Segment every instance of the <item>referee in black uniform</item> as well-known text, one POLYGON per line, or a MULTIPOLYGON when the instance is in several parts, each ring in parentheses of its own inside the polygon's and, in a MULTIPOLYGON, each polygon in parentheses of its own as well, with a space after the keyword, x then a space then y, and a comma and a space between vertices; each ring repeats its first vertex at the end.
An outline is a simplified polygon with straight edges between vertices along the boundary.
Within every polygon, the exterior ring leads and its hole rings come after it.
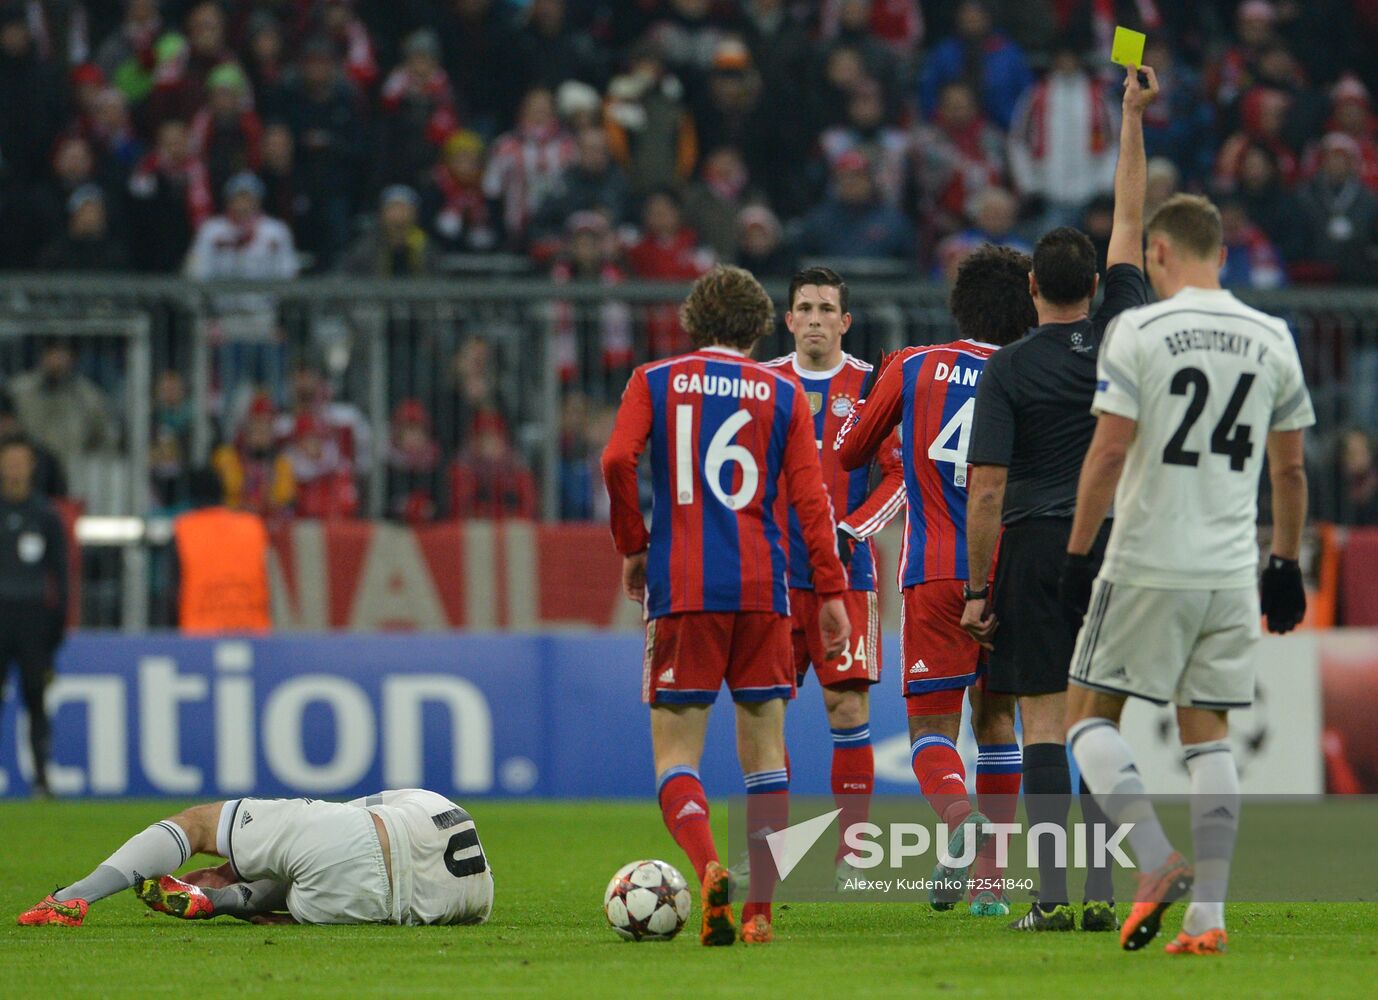
POLYGON ((35 769, 34 794, 48 796, 46 770, 50 745, 50 727, 43 696, 52 674, 54 654, 64 638, 67 609, 67 548, 63 525, 51 503, 34 491, 35 456, 26 438, 16 436, 0 439, 0 691, 13 663, 19 667, 21 690, 30 722, 30 737, 35 769))
MULTIPOLYGON (((1091 412, 1099 347, 1108 323, 1122 311, 1148 302, 1148 288, 1142 268, 1143 214, 1146 180, 1142 114, 1159 89, 1153 71, 1145 67, 1146 85, 1133 67, 1126 73, 1123 123, 1115 181, 1115 209, 1101 307, 1090 313, 1098 287, 1095 249, 1086 235, 1072 228, 1053 229, 1037 243, 1029 285, 1040 325, 1019 341, 998 351, 988 362, 979 383, 969 453, 968 551, 970 576, 962 626, 989 648, 987 688, 1018 696, 1023 736, 1022 774, 1030 825, 1047 822, 1065 826, 1070 796, 1070 776, 1065 744, 1065 690, 1079 622, 1071 620, 1059 599, 1058 584, 1075 507, 1078 477, 1097 422, 1091 412), (986 586, 998 539, 1001 546, 992 595, 986 586)), ((1065 871, 1054 865, 1050 849, 1040 860, 1040 894, 1030 913, 1010 926, 1023 930, 1073 930, 1077 924, 1069 901, 1065 871)), ((1081 926, 1089 931, 1117 928, 1108 869, 1100 869, 1088 876, 1081 926)), ((1089 822, 1103 821, 1089 794, 1081 798, 1089 822)), ((1098 561, 1109 533, 1107 521, 1092 553, 1098 561)))

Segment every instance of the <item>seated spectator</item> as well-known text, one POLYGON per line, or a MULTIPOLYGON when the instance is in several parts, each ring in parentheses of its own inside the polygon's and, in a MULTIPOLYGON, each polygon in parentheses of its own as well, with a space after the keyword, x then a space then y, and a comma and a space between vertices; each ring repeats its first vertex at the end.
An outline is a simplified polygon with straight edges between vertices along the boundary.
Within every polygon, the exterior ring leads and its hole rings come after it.
POLYGON ((688 179, 698 159, 698 140, 694 122, 685 102, 684 88, 678 79, 668 73, 659 52, 652 45, 642 45, 631 52, 627 73, 614 78, 609 85, 606 115, 612 155, 628 174, 634 196, 642 196, 688 179))
POLYGON ((847 106, 846 121, 825 131, 820 138, 820 146, 829 169, 843 154, 860 151, 873 165, 877 184, 883 202, 899 208, 904 192, 908 164, 909 142, 903 131, 890 123, 883 91, 878 81, 868 78, 859 82, 852 91, 847 106))
MULTIPOLYGON (((46 242, 64 230, 68 220, 72 196, 80 189, 95 185, 105 194, 106 188, 92 144, 87 138, 77 134, 68 134, 59 139, 53 152, 52 180, 31 193, 29 208, 39 235, 46 242)), ((107 209, 119 207, 105 198, 107 209)))
POLYGON ((593 461, 596 457, 588 439, 588 418, 593 405, 587 395, 577 391, 570 391, 562 399, 560 419, 559 514, 561 521, 593 521, 593 503, 594 481, 601 478, 593 467, 593 461))
POLYGON ((630 207, 630 191, 626 174, 611 158, 606 132, 598 128, 587 128, 577 134, 577 149, 575 161, 561 174, 557 184, 542 201, 533 220, 531 234, 531 255, 539 260, 546 259, 557 250, 567 221, 576 213, 599 210, 615 226, 625 221, 630 207))
POLYGON ((759 278, 790 277, 798 268, 798 261, 789 246, 784 243, 781 224, 773 212, 765 206, 755 205, 744 208, 737 216, 738 244, 735 258, 738 264, 759 278))
POLYGON ((281 24, 269 11, 259 11, 250 18, 246 33, 247 37, 245 71, 250 81, 258 110, 265 118, 284 114, 288 79, 293 69, 286 53, 286 42, 281 24))
POLYGON ((521 34, 521 53, 526 76, 532 83, 552 89, 569 80, 596 80, 600 74, 603 49, 589 33, 575 30, 567 17, 565 0, 530 0, 521 34))
POLYGON ((901 67, 909 64, 923 37, 924 21, 917 0, 824 0, 820 17, 820 37, 826 41, 841 41, 862 46, 869 66, 884 73, 880 78, 889 86, 893 84, 901 67))
POLYGON ((937 106, 939 94, 944 86, 957 80, 980 81, 977 87, 986 116, 1001 128, 1010 128, 1016 102, 1032 82, 1032 75, 1023 52, 1010 40, 996 30, 987 6, 978 0, 963 0, 955 15, 956 33, 933 48, 926 58, 920 78, 919 99, 924 116, 931 117, 937 106))
MULTIPOLYGON (((629 307, 623 302, 607 299, 598 303, 585 302, 575 303, 557 301, 552 303, 554 348, 562 382, 571 383, 582 370, 600 369, 605 372, 627 372, 632 362, 632 319, 629 307)), ((609 287, 621 284, 626 276, 616 260, 616 240, 606 216, 592 211, 573 214, 567 222, 563 251, 552 267, 550 280, 557 286, 572 282, 597 283, 609 287)))
POLYGON ((56 338, 43 342, 39 350, 37 369, 12 377, 8 387, 19 422, 31 437, 51 451, 72 480, 82 485, 86 460, 92 455, 116 445, 119 437, 108 397, 90 380, 76 371, 76 355, 72 344, 65 339, 56 338))
POLYGON ((434 31, 422 29, 409 36, 404 46, 402 63, 388 76, 380 96, 380 120, 384 178, 387 182, 420 185, 436 157, 436 151, 447 137, 458 128, 459 119, 449 78, 440 64, 440 42, 434 31))
POLYGON ((1244 156, 1250 146, 1261 146, 1273 156, 1282 184, 1290 189, 1298 175, 1297 157, 1284 138, 1283 132, 1290 101, 1281 90, 1254 86, 1247 92, 1240 106, 1240 130, 1223 142, 1216 160, 1214 185, 1221 193, 1232 193, 1236 190, 1244 156))
POLYGON ((1163 156, 1172 162, 1189 186, 1208 180, 1213 167, 1212 152, 1213 147, 1214 107, 1206 98, 1200 78, 1192 69, 1174 56, 1171 48, 1163 37, 1151 37, 1145 48, 1144 63, 1154 68, 1160 87, 1160 94, 1143 112, 1143 123, 1146 154, 1151 159, 1163 156))
POLYGON ((367 474, 372 468, 372 436, 369 424, 359 407, 350 402, 332 399, 332 390, 323 370, 309 362, 299 362, 291 373, 289 390, 290 410, 276 417, 275 429, 279 442, 291 439, 298 420, 303 416, 310 416, 329 431, 341 455, 361 474, 367 474))
POLYGON ((557 115, 568 133, 577 137, 586 129, 603 130, 603 99, 598 90, 586 83, 573 79, 567 79, 554 89, 557 115))
POLYGON ((1026 254, 1032 254, 1032 245, 1014 231, 1018 218, 1018 200, 1004 188, 989 187, 972 196, 968 205, 968 215, 972 221, 968 227, 944 239, 937 247, 934 274, 934 279, 952 282, 960 262, 985 243, 1010 247, 1026 254))
POLYGON ((464 96, 466 123, 489 140, 498 133, 500 124, 511 122, 516 115, 523 91, 529 84, 525 73, 526 63, 521 57, 521 40, 512 15, 514 5, 496 0, 445 0, 424 5, 443 11, 434 18, 442 32, 447 70, 457 93, 464 96))
POLYGON ((1248 0, 1240 4, 1236 12, 1235 41, 1211 67, 1208 78, 1210 94, 1218 105, 1228 106, 1237 101, 1257 76, 1257 60, 1264 49, 1276 41, 1275 30, 1276 14, 1273 3, 1268 0, 1248 0))
POLYGON ((252 512, 266 518, 290 512, 295 498, 295 485, 291 463, 279 445, 274 425, 277 415, 271 399, 266 394, 258 394, 253 399, 231 442, 224 443, 214 450, 210 461, 224 484, 226 506, 252 512))
POLYGON ((105 205, 105 194, 97 184, 87 184, 73 192, 68 199, 68 216, 65 232, 50 242, 39 255, 38 266, 46 270, 89 271, 117 271, 127 269, 130 263, 127 247, 110 233, 105 205))
POLYGON ((30 4, 8 3, 0 7, 0 99, 0 143, 7 177, 25 185, 38 181, 46 172, 54 144, 66 121, 63 82, 59 65, 45 54, 33 27, 34 13, 42 18, 42 8, 30 4))
POLYGON ((155 45, 163 30, 163 22, 159 10, 159 0, 127 0, 119 30, 106 38, 96 50, 95 59, 107 78, 132 104, 140 102, 151 92, 153 85, 152 70, 156 63, 155 45))
POLYGON ((499 208, 482 192, 482 181, 486 160, 483 140, 477 133, 465 130, 453 133, 443 144, 441 160, 433 167, 427 183, 422 192, 423 218, 429 220, 430 230, 440 247, 453 252, 477 253, 493 250, 501 240, 499 208))
POLYGON ((354 0, 325 0, 320 16, 322 35, 334 44, 347 78, 360 92, 370 92, 379 79, 380 71, 371 37, 365 23, 354 9, 354 0))
POLYGON ((176 440, 183 453, 189 452, 191 445, 194 414, 185 379, 181 372, 171 367, 160 372, 154 381, 152 422, 156 433, 167 433, 176 440))
POLYGON ((190 470, 186 445, 167 427, 155 424, 150 439, 148 453, 149 497, 151 512, 160 515, 174 515, 190 508, 190 470))
POLYGON ((145 145, 134 128, 124 93, 113 87, 107 87, 98 94, 93 105, 94 110, 87 135, 96 147, 100 156, 108 160, 122 187, 127 182, 128 176, 144 155, 145 145))
POLYGON ((1181 174, 1174 162, 1166 157, 1155 157, 1148 160, 1147 165, 1145 208, 1145 218, 1151 216, 1154 210, 1169 198, 1181 190, 1181 174))
POLYGON ((969 199, 988 186, 1003 183, 1006 170, 1005 141, 1003 135, 983 115, 975 94, 967 83, 959 81, 943 86, 931 123, 915 127, 910 144, 914 173, 922 204, 929 206, 930 222, 940 235, 959 229, 969 199))
POLYGON ((885 258, 910 259, 916 252, 915 233, 909 220, 897 209, 884 203, 879 199, 870 166, 863 154, 853 152, 841 156, 833 167, 833 194, 803 220, 796 243, 797 248, 802 255, 827 255, 831 257, 885 258))
POLYGON ((266 214, 284 222, 292 232, 295 247, 304 248, 306 239, 309 235, 308 222, 312 205, 312 198, 302 181, 295 157, 295 142, 290 128, 285 123, 275 122, 265 126, 262 136, 262 163, 259 173, 265 188, 263 204, 266 214))
POLYGON ((361 276, 395 277, 419 277, 434 273, 433 254, 428 236, 418 223, 419 197, 411 187, 395 183, 386 188, 380 196, 377 228, 362 236, 350 250, 342 264, 342 270, 346 273, 361 276))
POLYGON ((1375 459, 1375 440, 1361 428, 1349 428, 1341 433, 1338 450, 1341 491, 1339 517, 1341 523, 1353 526, 1378 526, 1378 463, 1375 459))
POLYGON ((37 439, 25 433, 11 394, 7 389, 0 387, 0 440, 8 440, 18 437, 28 438, 34 457, 34 472, 32 482, 34 491, 49 498, 67 497, 68 486, 62 463, 54 453, 37 439))
POLYGON ((1310 233, 1310 258, 1329 267, 1339 281, 1350 283, 1372 281, 1378 274, 1375 258, 1375 244, 1378 240, 1378 198, 1362 184, 1359 173, 1361 155, 1357 145, 1350 136, 1333 132, 1322 142, 1322 156, 1319 173, 1300 188, 1301 208, 1310 233))
POLYGON ((451 500, 449 513, 453 519, 484 519, 489 520, 532 519, 537 513, 537 496, 535 478, 512 446, 506 422, 494 413, 484 413, 476 418, 471 439, 450 465, 451 500))
POLYGON ((737 246, 737 217, 745 204, 761 200, 759 193, 752 189, 748 169, 736 147, 725 146, 712 151, 705 159, 697 181, 689 187, 684 196, 684 212, 687 221, 717 258, 724 261, 733 261, 737 246))
POLYGON ((575 142, 563 129, 555 113, 553 96, 548 89, 534 88, 524 97, 516 127, 496 140, 483 179, 483 191, 487 197, 500 203, 506 240, 510 249, 521 249, 525 244, 528 227, 541 202, 558 189, 562 175, 575 159, 575 142))
POLYGON ((490 342, 478 337, 470 337, 460 344, 451 357, 445 376, 445 382, 438 401, 436 428, 438 439, 447 453, 453 453, 470 440, 475 420, 481 413, 495 413, 500 416, 507 411, 499 397, 497 385, 497 366, 494 349, 490 342))
POLYGON ((130 246, 135 265, 140 270, 167 273, 181 268, 195 233, 213 214, 214 206, 208 171, 202 161, 194 155, 185 123, 174 120, 165 122, 158 128, 156 147, 140 161, 130 178, 130 246))
POLYGON ((1117 155, 1116 107, 1109 101, 1104 87, 1084 68, 1077 50, 1065 39, 1054 54, 1048 75, 1021 97, 1010 128, 1009 145, 1010 166, 1016 189, 1022 197, 1040 199, 1045 213, 1038 226, 1043 231, 1059 225, 1075 225, 1087 205, 1096 195, 1112 193, 1117 155))
POLYGON ((1114 221, 1114 199, 1112 195, 1102 195, 1092 200, 1088 205, 1079 224, 1079 228, 1089 237, 1096 251, 1098 272, 1104 273, 1107 265, 1109 243, 1114 221))
POLYGON ((1250 145, 1243 154, 1236 194, 1248 218, 1263 231, 1286 263, 1290 264, 1302 259, 1308 252, 1310 241, 1306 226, 1301 223, 1301 208, 1296 196, 1283 187, 1275 156, 1264 146, 1250 145))
MULTIPOLYGON (((680 200, 670 189, 648 194, 642 209, 642 231, 639 239, 628 248, 626 258, 632 274, 641 279, 687 281, 696 279, 713 265, 712 251, 700 247, 696 232, 685 223, 680 200)), ((688 349, 687 337, 679 321, 678 303, 648 306, 645 316, 645 334, 651 357, 659 357, 688 349)))
POLYGON ((224 188, 225 212, 206 221, 198 231, 187 262, 186 274, 195 279, 287 279, 297 276, 297 260, 291 232, 282 221, 262 214, 265 186, 254 174, 245 172, 234 176, 224 188))
MULTIPOLYGON (((1378 194, 1378 120, 1372 112, 1369 92, 1357 76, 1348 73, 1331 89, 1332 113, 1326 127, 1327 134, 1342 133, 1353 139, 1359 148, 1361 159, 1360 177, 1367 188, 1378 194)), ((1321 155, 1321 142, 1312 142, 1303 160, 1302 173, 1309 179, 1319 170, 1321 155)))
POLYGON ((430 417, 417 399, 405 399, 394 409, 391 421, 391 437, 386 457, 387 516, 391 519, 414 525, 435 521, 440 508, 439 501, 442 491, 442 458, 440 450, 431 433, 430 417))
POLYGON ((1266 235, 1250 221, 1242 204, 1237 198, 1223 200, 1220 205, 1223 240, 1226 257, 1220 276, 1221 285, 1226 288, 1269 289, 1280 287, 1286 283, 1286 275, 1276 251, 1266 235))
POLYGON ((155 125, 170 120, 191 120, 207 101, 207 80, 214 70, 224 64, 237 62, 235 55, 227 42, 225 32, 225 15, 220 5, 212 0, 204 0, 191 7, 185 18, 185 46, 165 48, 159 44, 160 59, 154 78, 153 90, 148 99, 148 116, 155 125))
POLYGON ((254 110, 247 77, 235 63, 225 63, 211 71, 206 80, 208 103, 193 118, 190 125, 193 154, 207 164, 213 190, 222 190, 230 177, 245 171, 257 172, 262 164, 262 122, 254 110))
POLYGON ((325 423, 312 414, 303 414, 296 419, 291 438, 287 444, 286 455, 290 462, 295 486, 294 511, 298 517, 321 519, 352 518, 358 512, 359 499, 351 464, 342 452, 336 437, 325 423))

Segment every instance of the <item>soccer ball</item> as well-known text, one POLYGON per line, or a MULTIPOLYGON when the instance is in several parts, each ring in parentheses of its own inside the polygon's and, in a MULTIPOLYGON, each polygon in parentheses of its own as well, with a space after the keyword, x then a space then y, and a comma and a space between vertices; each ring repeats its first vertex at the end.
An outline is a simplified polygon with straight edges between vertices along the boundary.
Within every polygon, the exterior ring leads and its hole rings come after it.
POLYGON ((640 860, 625 865, 617 871, 607 886, 604 898, 604 911, 611 927, 619 936, 632 941, 655 940, 670 940, 681 930, 690 915, 691 895, 685 879, 673 866, 658 860, 640 860))

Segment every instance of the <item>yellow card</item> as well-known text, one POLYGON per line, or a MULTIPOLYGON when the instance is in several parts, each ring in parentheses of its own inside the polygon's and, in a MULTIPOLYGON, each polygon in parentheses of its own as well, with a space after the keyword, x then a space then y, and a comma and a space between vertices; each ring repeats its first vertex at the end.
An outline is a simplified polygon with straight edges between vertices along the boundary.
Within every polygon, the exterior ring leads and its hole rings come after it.
POLYGON ((1146 40, 1146 35, 1140 32, 1117 26, 1114 37, 1112 47, 1111 61, 1122 66, 1141 66, 1146 40))

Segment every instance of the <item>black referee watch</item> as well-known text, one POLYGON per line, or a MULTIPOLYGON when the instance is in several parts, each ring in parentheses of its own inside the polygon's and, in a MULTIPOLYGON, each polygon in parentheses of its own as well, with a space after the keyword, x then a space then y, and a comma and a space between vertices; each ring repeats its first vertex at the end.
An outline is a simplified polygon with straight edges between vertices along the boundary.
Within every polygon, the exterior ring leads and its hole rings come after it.
POLYGON ((965 582, 963 585, 963 593, 964 601, 984 600, 988 598, 990 590, 990 584, 988 583, 978 590, 972 590, 965 582))

